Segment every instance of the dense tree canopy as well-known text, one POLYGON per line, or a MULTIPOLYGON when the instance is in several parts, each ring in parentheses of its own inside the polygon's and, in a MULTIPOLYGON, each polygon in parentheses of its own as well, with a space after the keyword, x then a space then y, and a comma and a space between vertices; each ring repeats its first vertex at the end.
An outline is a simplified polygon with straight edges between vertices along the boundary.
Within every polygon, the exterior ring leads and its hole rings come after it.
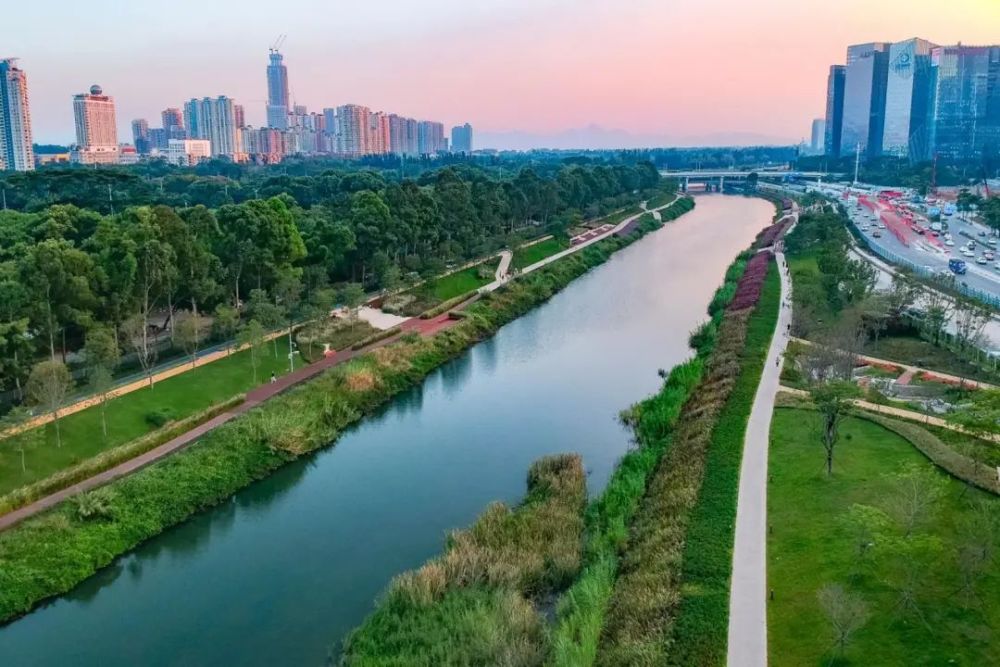
POLYGON ((23 176, 17 196, 52 203, 27 206, 32 212, 0 211, 0 391, 9 390, 26 381, 31 363, 81 348, 89 330, 110 331, 117 345, 141 358, 150 353, 148 339, 167 329, 173 334, 175 316, 184 311, 184 319, 234 311, 262 320, 265 304, 280 305, 287 319, 293 304, 309 303, 309 294, 333 283, 359 283, 369 290, 394 287, 403 275, 439 272, 445 265, 493 253, 518 232, 558 231, 582 217, 592 217, 635 202, 637 192, 660 187, 660 175, 650 162, 631 164, 571 164, 524 168, 502 180, 485 170, 464 164, 423 172, 418 179, 389 179, 377 171, 327 171, 311 176, 276 175, 244 184, 222 174, 167 173, 158 180, 124 170, 68 170, 43 177, 23 176), (112 215, 108 188, 116 203, 112 215), (251 300, 259 313, 248 314, 251 300))

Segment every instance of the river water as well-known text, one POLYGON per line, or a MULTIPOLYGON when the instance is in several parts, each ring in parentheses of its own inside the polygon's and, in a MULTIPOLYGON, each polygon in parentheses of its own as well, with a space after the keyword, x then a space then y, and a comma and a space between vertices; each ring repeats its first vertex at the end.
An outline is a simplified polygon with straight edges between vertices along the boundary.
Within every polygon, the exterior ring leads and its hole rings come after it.
POLYGON ((516 503, 524 494, 527 468, 544 454, 573 451, 583 454, 591 493, 600 492, 630 440, 616 420, 618 411, 659 388, 658 368, 668 369, 688 357, 687 336, 705 317, 705 307, 731 259, 770 221, 774 206, 761 200, 710 194, 698 197, 695 211, 620 252, 536 310, 502 328, 497 335, 430 375, 422 386, 398 396, 384 411, 343 434, 336 446, 289 465, 223 504, 144 544, 70 592, 0 630, 0 665, 319 665, 363 619, 392 576, 440 553, 447 530, 468 525, 492 499, 516 503))

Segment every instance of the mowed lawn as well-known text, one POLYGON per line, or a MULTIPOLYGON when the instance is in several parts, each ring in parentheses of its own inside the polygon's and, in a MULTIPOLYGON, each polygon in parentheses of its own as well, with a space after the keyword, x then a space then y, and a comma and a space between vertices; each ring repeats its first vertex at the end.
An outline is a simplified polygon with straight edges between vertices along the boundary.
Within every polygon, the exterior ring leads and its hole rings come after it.
MULTIPOLYGON (((768 585, 775 595, 768 605, 769 661, 776 666, 830 665, 995 665, 1000 655, 1000 568, 995 560, 977 586, 974 600, 958 593, 961 588, 957 556, 964 532, 963 523, 973 515, 973 504, 984 500, 990 513, 1000 512, 1000 499, 969 488, 941 472, 905 440, 875 424, 848 417, 841 425, 841 440, 835 451, 833 478, 826 478, 822 448, 818 439, 818 413, 778 407, 772 424, 768 500, 768 585), (866 566, 857 566, 857 536, 845 519, 853 503, 885 508, 896 488, 886 474, 899 472, 909 465, 923 466, 937 473, 945 491, 919 534, 939 539, 942 547, 933 564, 921 572, 917 600, 922 619, 912 613, 902 614, 897 607, 900 593, 886 582, 898 573, 898 565, 882 558, 866 566), (830 626, 817 601, 817 590, 832 582, 864 597, 871 617, 855 636, 844 657, 833 660, 830 626)), ((1000 531, 994 534, 994 551, 1000 551, 1000 531)))
POLYGON ((522 269, 551 256, 567 248, 567 244, 562 240, 554 238, 550 238, 530 246, 520 248, 515 251, 512 262, 512 267, 518 269, 522 269))
MULTIPOLYGON (((97 406, 63 417, 60 421, 63 445, 57 448, 54 425, 48 424, 33 437, 24 438, 26 473, 21 471, 21 455, 17 448, 17 438, 0 439, 0 495, 47 477, 113 447, 120 445, 155 429, 146 419, 147 415, 162 409, 169 410, 172 418, 179 419, 203 410, 254 387, 249 351, 243 351, 157 383, 151 388, 141 389, 112 400, 107 405, 108 437, 103 437, 99 410, 97 406)), ((267 343, 260 356, 257 374, 258 385, 269 381, 272 371, 279 376, 288 372, 288 338, 282 337, 277 340, 277 358, 274 353, 274 343, 267 343)), ((296 368, 303 363, 297 355, 296 368)))
POLYGON ((441 301, 445 301, 473 291, 491 282, 494 278, 495 265, 492 260, 482 264, 455 272, 433 281, 432 288, 433 297, 441 301), (489 277, 481 278, 479 274, 481 268, 490 267, 489 277))

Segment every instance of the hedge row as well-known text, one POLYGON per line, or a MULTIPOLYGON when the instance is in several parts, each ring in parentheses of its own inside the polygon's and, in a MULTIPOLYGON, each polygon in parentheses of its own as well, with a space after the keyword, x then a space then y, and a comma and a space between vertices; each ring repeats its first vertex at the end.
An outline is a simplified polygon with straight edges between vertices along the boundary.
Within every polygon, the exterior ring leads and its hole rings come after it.
POLYGON ((719 665, 724 664, 727 650, 728 617, 733 546, 741 462, 747 425, 777 321, 781 301, 780 280, 775 264, 771 263, 758 305, 749 321, 746 339, 740 361, 740 374, 713 430, 702 488, 686 534, 681 575, 683 587, 676 620, 673 627, 669 665, 719 665))
MULTIPOLYGON (((672 436, 670 445, 658 465, 632 523, 609 604, 598 648, 597 665, 668 664, 670 653, 669 638, 677 613, 683 585, 681 566, 687 531, 701 486, 713 430, 740 373, 740 359, 752 307, 734 311, 730 306, 722 317, 713 351, 707 360, 705 376, 683 407, 672 436)), ((742 283, 757 280, 757 275, 745 273, 735 291, 740 292, 742 283)))
POLYGON ((513 512, 501 503, 491 504, 470 529, 450 534, 445 554, 417 570, 396 576, 374 613, 345 640, 342 665, 402 664, 415 666, 460 665, 541 665, 547 652, 545 620, 531 602, 565 587, 580 570, 586 479, 581 457, 569 454, 543 458, 532 465, 528 477, 528 493, 524 502, 513 512))
POLYGON ((478 291, 472 291, 449 299, 426 311, 420 315, 420 319, 431 319, 440 315, 458 306, 467 301, 475 295, 478 291))
POLYGON ((122 554, 202 510, 212 506, 297 457, 333 442, 345 428, 376 409, 397 393, 421 381, 429 372, 462 353, 471 345, 492 335, 503 325, 539 305, 576 278, 608 259, 612 253, 639 238, 637 234, 627 239, 609 238, 507 285, 469 307, 466 319, 428 339, 411 336, 335 367, 300 386, 283 393, 237 419, 214 430, 188 448, 134 474, 115 481, 100 489, 100 514, 78 512, 77 502, 65 502, 0 534, 0 622, 26 612, 43 599, 66 592, 122 554))
POLYGON ((382 330, 372 334, 358 341, 351 346, 351 349, 356 351, 375 343, 392 337, 402 332, 401 326, 396 326, 388 329, 382 330))
POLYGON ((108 470, 121 463, 127 461, 158 447, 222 413, 244 402, 246 395, 240 394, 185 418, 169 422, 160 428, 140 437, 87 459, 76 465, 27 486, 21 487, 0 497, 0 516, 108 470))

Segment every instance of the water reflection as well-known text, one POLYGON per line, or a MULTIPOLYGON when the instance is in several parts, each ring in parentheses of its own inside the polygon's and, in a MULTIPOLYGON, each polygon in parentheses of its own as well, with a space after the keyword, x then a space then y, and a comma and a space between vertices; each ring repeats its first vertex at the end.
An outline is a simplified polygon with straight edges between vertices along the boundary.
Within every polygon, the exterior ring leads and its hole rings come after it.
POLYGON ((0 630, 2 665, 167 665, 172 664, 321 665, 330 646, 361 621, 391 577, 439 552, 448 529, 468 525, 491 500, 515 502, 523 495, 527 466, 540 455, 573 450, 583 454, 592 492, 601 489, 616 462, 630 446, 628 435, 615 420, 618 411, 658 388, 657 368, 669 368, 688 356, 687 335, 704 317, 704 310, 729 261, 769 221, 774 209, 767 203, 737 198, 703 197, 691 215, 627 249, 572 284, 540 308, 501 329, 496 337, 434 372, 421 388, 402 392, 389 407, 343 433, 337 445, 293 464, 136 550, 64 596, 0 630))

